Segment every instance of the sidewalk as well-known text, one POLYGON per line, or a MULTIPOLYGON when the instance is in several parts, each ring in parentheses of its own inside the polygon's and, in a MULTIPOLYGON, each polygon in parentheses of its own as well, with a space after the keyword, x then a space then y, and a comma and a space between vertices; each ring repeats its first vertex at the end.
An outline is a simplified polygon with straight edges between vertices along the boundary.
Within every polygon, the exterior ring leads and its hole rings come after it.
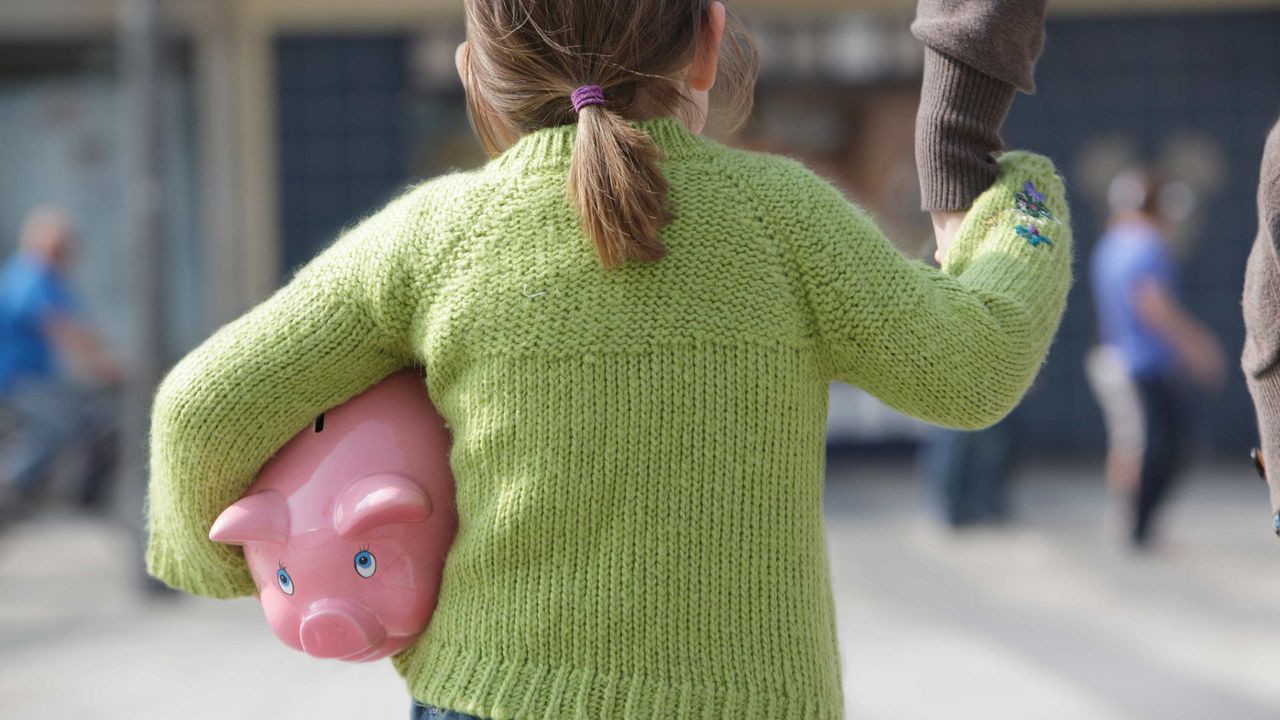
POLYGON ((828 486, 828 517, 849 717, 888 720, 947 717, 952 719, 1133 720, 1275 719, 1280 716, 1280 543, 1271 532, 1266 490, 1248 466, 1198 471, 1178 491, 1163 524, 1165 543, 1151 556, 1136 556, 1121 543, 1100 483, 1079 472, 1047 469, 1021 473, 1017 485, 1018 523, 1008 528, 953 535, 937 527, 919 511, 920 488, 885 477, 828 486))
MULTIPOLYGON (((922 492, 905 467, 832 462, 827 519, 850 717, 869 720, 974 719, 1062 720, 1280 718, 1280 542, 1269 536, 1266 494, 1246 466, 1200 471, 1183 487, 1166 521, 1168 544, 1150 557, 1134 557, 1105 528, 1106 501, 1101 486, 1082 472, 1042 468, 1021 474, 1018 497, 1019 522, 1008 528, 953 535, 935 527, 921 505, 922 492)), ((388 664, 352 665, 314 661, 281 645, 271 634, 253 601, 220 602, 181 597, 144 600, 134 587, 131 540, 124 530, 103 522, 54 514, 0 538, 0 719, 13 720, 208 718, 407 718, 408 701, 400 681, 388 664)))

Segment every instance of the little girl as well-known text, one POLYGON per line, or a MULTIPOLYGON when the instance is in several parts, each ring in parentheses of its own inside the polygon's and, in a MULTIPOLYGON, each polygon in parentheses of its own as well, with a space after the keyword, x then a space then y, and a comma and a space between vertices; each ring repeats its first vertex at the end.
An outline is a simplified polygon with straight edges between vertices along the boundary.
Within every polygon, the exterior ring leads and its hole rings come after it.
POLYGON ((477 133, 498 156, 484 168, 423 183, 347 233, 266 303, 224 328, 178 365, 159 389, 153 421, 150 570, 175 587, 216 598, 250 594, 254 588, 240 553, 207 541, 209 525, 248 485, 271 454, 310 419, 405 365, 424 365, 432 398, 451 429, 460 526, 432 623, 417 645, 394 659, 424 717, 463 712, 486 718, 842 718, 842 692, 822 511, 827 386, 836 379, 863 387, 905 413, 953 427, 978 428, 1000 419, 1018 402, 1036 374, 1060 319, 1070 278, 1070 230, 1062 184, 1047 159, 1018 152, 1001 158, 995 185, 978 197, 938 270, 900 256, 871 220, 833 187, 794 161, 730 149, 700 137, 714 83, 729 102, 714 120, 731 123, 749 108, 755 68, 749 41, 721 3, 704 0, 635 0, 602 8, 599 0, 466 0, 468 41, 458 56, 477 133))

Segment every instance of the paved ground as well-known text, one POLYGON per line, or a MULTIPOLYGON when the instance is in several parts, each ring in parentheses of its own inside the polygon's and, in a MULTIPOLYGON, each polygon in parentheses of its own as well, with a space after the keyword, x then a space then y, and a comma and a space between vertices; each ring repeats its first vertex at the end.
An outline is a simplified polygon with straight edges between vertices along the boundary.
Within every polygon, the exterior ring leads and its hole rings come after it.
MULTIPOLYGON (((1268 536, 1264 492, 1244 466, 1199 471, 1185 487, 1168 519, 1168 543, 1156 554, 1137 558, 1122 548, 1108 524, 1105 494, 1086 472, 1044 469, 1022 473, 1019 522, 1007 528, 953 535, 935 528, 921 508, 919 489, 904 467, 833 461, 828 498, 831 551, 850 717, 881 720, 948 718, 952 720, 1271 719, 1280 717, 1280 544, 1268 536)), ((0 538, 0 719, 9 720, 208 718, 405 718, 407 704, 399 681, 385 662, 366 667, 315 662, 278 644, 251 601, 146 600, 136 592, 127 555, 133 546, 126 532, 104 522, 54 514, 0 538)))

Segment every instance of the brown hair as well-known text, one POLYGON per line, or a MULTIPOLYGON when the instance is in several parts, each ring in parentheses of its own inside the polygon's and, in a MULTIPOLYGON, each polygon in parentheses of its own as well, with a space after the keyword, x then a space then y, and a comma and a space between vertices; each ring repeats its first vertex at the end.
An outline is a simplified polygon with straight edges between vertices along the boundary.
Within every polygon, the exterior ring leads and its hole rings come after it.
MULTIPOLYGON (((667 204, 667 183, 659 168, 660 152, 650 137, 627 122, 675 114, 692 107, 679 76, 692 63, 710 29, 708 11, 712 0, 465 0, 468 49, 463 75, 473 127, 488 151, 496 155, 521 136, 537 129, 579 123, 569 174, 569 197, 579 211, 585 229, 606 268, 616 267, 628 260, 655 261, 666 255, 659 233, 672 219, 667 204), (576 117, 570 95, 583 84, 602 87, 607 104, 587 106, 576 117)), ((729 13, 722 43, 719 73, 711 98, 718 124, 727 130, 739 127, 751 110, 758 63, 755 45, 736 17, 729 13)))
POLYGON ((1137 213, 1152 218, 1159 218, 1164 214, 1163 199, 1164 192, 1170 184, 1170 179, 1157 170, 1144 166, 1136 166, 1124 170, 1115 177, 1108 188, 1108 199, 1113 215, 1122 216, 1137 213))

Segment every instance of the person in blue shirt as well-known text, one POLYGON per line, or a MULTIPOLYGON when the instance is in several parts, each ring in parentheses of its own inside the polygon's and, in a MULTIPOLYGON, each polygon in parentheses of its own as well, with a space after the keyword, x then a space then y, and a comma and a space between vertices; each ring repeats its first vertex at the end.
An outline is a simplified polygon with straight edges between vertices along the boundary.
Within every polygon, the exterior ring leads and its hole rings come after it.
POLYGON ((1111 187, 1112 218, 1091 257, 1091 278, 1102 349, 1091 356, 1089 363, 1091 379, 1103 408, 1110 439, 1108 465, 1109 475, 1130 473, 1132 478, 1113 480, 1113 484, 1130 490, 1132 504, 1130 532, 1134 546, 1145 547, 1151 539, 1155 515, 1168 494, 1178 470, 1183 446, 1183 426, 1176 379, 1183 369, 1200 385, 1211 389, 1224 383, 1226 368, 1222 349, 1213 334, 1186 311, 1179 301, 1177 273, 1165 231, 1161 200, 1166 185, 1159 177, 1144 171, 1129 171, 1116 178, 1111 187))
POLYGON ((83 308, 65 277, 73 259, 74 235, 70 222, 56 210, 43 208, 31 211, 24 226, 18 250, 0 268, 0 413, 5 429, 0 432, 0 503, 14 504, 31 499, 62 453, 81 446, 89 451, 85 477, 81 480, 82 502, 89 506, 102 502, 105 481, 112 469, 114 419, 98 399, 120 380, 120 368, 84 318, 83 308))

